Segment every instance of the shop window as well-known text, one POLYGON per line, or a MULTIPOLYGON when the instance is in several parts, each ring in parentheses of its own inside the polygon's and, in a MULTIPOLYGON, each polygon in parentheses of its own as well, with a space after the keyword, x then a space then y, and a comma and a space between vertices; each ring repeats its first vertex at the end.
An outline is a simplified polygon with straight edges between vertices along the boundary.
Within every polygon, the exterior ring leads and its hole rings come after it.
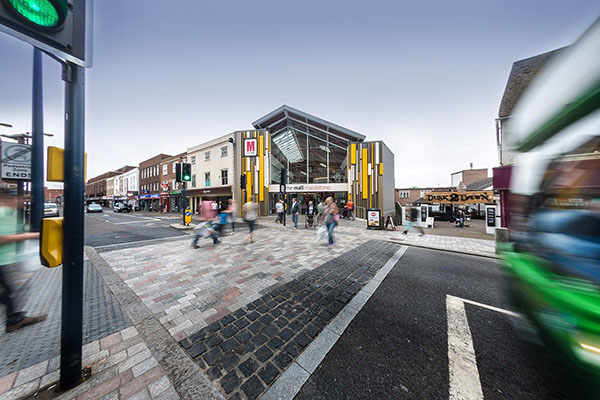
POLYGON ((228 170, 226 169, 222 170, 221 171, 221 183, 223 186, 228 185, 228 170))
POLYGON ((204 157, 205 161, 209 161, 210 159, 210 151, 204 153, 204 157))
POLYGON ((210 187, 210 172, 208 172, 204 174, 205 176, 205 187, 210 187))
POLYGON ((223 146, 225 147, 221 147, 221 157, 226 157, 228 154, 228 150, 227 146, 223 146))

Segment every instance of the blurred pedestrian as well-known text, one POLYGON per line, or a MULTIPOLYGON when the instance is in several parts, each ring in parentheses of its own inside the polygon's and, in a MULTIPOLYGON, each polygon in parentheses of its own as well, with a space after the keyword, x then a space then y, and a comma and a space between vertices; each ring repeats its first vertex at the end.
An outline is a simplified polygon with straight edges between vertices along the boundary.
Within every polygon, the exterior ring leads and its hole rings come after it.
POLYGON ((349 200, 346 205, 348 212, 348 218, 352 219, 353 222, 355 219, 355 217, 353 211, 353 204, 352 200, 349 200))
POLYGON ((244 219, 248 225, 249 229, 249 233, 248 238, 251 244, 254 242, 253 237, 253 232, 255 227, 255 223, 257 218, 257 213, 258 205, 254 201, 253 196, 250 201, 243 205, 244 219))
POLYGON ((275 205, 275 208, 277 215, 276 223, 283 223, 283 219, 284 207, 283 200, 279 200, 275 205))
POLYGON ((296 197, 295 197, 293 198, 292 199, 292 205, 291 212, 293 223, 294 224, 293 229, 297 229, 298 223, 298 215, 300 211, 300 207, 298 202, 297 201, 296 197))
POLYGON ((328 197, 325 201, 324 212, 324 222, 328 232, 328 247, 332 248, 334 244, 333 235, 333 231, 339 220, 339 212, 337 206, 334 201, 332 197, 328 197))
POLYGON ((232 199, 229 199, 227 208, 225 211, 228 215, 229 220, 231 224, 231 234, 232 236, 235 230, 235 216, 234 218, 235 210, 235 205, 232 199))
POLYGON ((18 311, 12 298, 13 291, 9 283, 6 268, 19 262, 21 255, 17 243, 27 240, 39 239, 39 233, 25 233, 21 216, 17 211, 17 204, 24 200, 16 196, 11 196, 10 191, 6 188, 0 188, 0 288, 2 291, 0 295, 0 302, 6 306, 6 332, 11 332, 20 328, 45 320, 48 315, 42 314, 35 316, 27 316, 25 312, 18 311))

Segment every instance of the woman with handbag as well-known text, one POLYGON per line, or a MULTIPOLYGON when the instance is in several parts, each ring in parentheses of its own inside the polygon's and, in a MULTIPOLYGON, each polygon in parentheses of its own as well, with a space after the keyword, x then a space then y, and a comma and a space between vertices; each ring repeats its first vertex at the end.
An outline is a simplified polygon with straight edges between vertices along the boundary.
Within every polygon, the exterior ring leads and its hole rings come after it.
POLYGON ((333 231, 338 222, 340 217, 338 209, 332 197, 328 197, 325 202, 324 213, 324 222, 328 232, 328 247, 332 248, 334 244, 333 235, 333 231))

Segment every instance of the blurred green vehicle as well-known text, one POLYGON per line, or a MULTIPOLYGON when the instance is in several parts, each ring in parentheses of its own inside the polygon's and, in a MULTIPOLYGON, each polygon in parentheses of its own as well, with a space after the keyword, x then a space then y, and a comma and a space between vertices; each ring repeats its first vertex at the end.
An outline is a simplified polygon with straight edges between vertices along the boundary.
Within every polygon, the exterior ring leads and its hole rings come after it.
POLYGON ((596 21, 579 40, 567 49, 543 71, 518 104, 513 119, 509 122, 513 148, 521 152, 512 173, 510 194, 513 207, 511 212, 510 241, 500 248, 509 280, 508 290, 514 306, 525 315, 536 337, 542 340, 556 364, 565 367, 564 372, 585 398, 600 398, 600 255, 600 21, 596 21))

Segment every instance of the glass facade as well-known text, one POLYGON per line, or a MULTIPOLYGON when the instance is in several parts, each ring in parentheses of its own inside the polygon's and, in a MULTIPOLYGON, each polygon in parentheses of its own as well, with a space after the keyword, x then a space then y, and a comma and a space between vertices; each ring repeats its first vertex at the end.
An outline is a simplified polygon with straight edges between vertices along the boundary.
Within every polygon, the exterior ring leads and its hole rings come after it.
POLYGON ((281 167, 288 167, 288 183, 347 183, 347 146, 351 140, 305 123, 301 123, 293 119, 287 118, 271 127, 271 183, 279 183, 281 167))

